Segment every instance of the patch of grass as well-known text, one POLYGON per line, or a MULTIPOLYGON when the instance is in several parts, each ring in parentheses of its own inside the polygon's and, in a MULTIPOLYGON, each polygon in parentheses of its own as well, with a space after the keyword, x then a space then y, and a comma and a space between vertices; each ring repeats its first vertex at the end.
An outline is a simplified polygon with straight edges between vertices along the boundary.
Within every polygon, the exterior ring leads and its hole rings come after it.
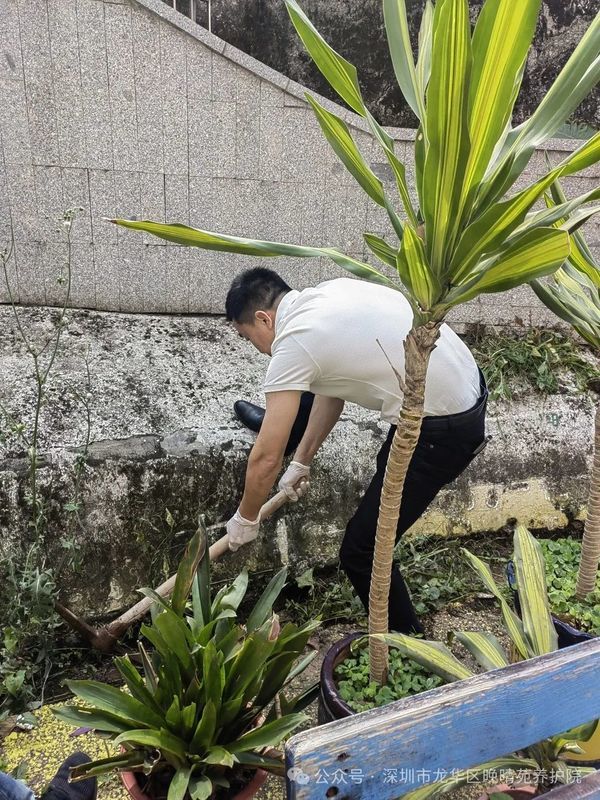
MULTIPOLYGON (((395 559, 409 588, 415 610, 419 616, 425 616, 441 609, 449 603, 460 601, 481 593, 482 587, 476 575, 469 567, 461 550, 463 546, 486 559, 497 574, 500 588, 505 585, 504 566, 511 554, 511 544, 506 536, 481 536, 471 539, 444 540, 433 534, 402 538, 395 550, 395 559)), ((318 616, 325 624, 340 621, 355 624, 359 628, 366 627, 366 613, 350 582, 341 569, 324 570, 316 574, 312 567, 296 579, 295 584, 288 589, 285 611, 298 625, 318 616)))
POLYGON ((492 398, 506 400, 521 391, 533 390, 543 394, 554 394, 566 391, 585 391, 590 381, 597 381, 600 375, 598 367, 587 354, 586 348, 568 337, 556 331, 531 329, 524 333, 488 334, 475 336, 470 345, 476 360, 484 373, 492 398))
POLYGON ((346 575, 339 569, 326 571, 318 575, 314 575, 314 568, 310 568, 297 578, 285 604, 285 612, 299 625, 317 617, 321 618, 324 623, 333 623, 339 620, 349 623, 356 623, 358 628, 366 626, 366 615, 361 601, 356 595, 352 586, 346 575))
POLYGON ((482 590, 481 582, 469 566, 461 548, 464 547, 486 559, 497 578, 500 588, 504 586, 504 566, 510 556, 510 543, 506 536, 479 536, 472 539, 463 538, 444 540, 434 534, 404 537, 396 547, 395 556, 403 576, 410 590, 415 610, 419 616, 425 616, 441 609, 448 605, 481 594, 482 590))

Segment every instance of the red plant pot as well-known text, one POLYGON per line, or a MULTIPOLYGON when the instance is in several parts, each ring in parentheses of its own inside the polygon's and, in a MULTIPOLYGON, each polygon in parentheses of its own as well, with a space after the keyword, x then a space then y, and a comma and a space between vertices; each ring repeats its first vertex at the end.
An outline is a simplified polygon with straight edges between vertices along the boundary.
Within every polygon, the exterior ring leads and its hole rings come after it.
MULTIPOLYGON (((255 796, 266 780, 268 774, 265 770, 257 769, 251 781, 239 792, 233 796, 232 800, 249 800, 255 796)), ((128 772, 126 771, 121 773, 122 782, 125 788, 133 800, 153 800, 141 790, 138 783, 134 772, 128 772)))

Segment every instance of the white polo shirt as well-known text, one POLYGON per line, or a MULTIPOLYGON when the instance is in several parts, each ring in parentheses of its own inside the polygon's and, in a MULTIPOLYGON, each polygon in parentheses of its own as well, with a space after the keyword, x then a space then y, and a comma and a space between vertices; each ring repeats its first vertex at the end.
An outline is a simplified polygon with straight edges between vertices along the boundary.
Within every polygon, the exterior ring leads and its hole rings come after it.
MULTIPOLYGON (((379 412, 384 421, 397 424, 403 396, 391 365, 404 377, 404 341, 412 325, 412 311, 408 302, 400 292, 374 283, 346 278, 328 281, 302 291, 292 290, 282 298, 277 309, 271 362, 267 371, 264 387, 265 392, 288 390, 310 391, 315 394, 339 398, 379 412)), ((462 412, 472 407, 479 397, 479 377, 477 365, 469 349, 447 324, 443 324, 437 344, 431 356, 427 375, 424 410, 426 415, 438 416, 462 412)))

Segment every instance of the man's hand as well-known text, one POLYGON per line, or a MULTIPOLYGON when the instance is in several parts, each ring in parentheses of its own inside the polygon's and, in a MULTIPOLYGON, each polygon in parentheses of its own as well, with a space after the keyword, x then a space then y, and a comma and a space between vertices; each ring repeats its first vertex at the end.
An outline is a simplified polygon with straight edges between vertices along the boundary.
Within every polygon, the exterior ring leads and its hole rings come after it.
POLYGON ((256 520, 252 521, 248 520, 241 516, 238 509, 226 525, 226 529, 229 539, 229 549, 234 552, 238 550, 240 546, 256 539, 258 535, 260 522, 260 515, 256 520))
POLYGON ((309 487, 310 467, 303 464, 297 461, 292 461, 280 480, 278 485, 278 489, 285 492, 287 496, 291 501, 296 502, 301 496, 307 492, 309 487))

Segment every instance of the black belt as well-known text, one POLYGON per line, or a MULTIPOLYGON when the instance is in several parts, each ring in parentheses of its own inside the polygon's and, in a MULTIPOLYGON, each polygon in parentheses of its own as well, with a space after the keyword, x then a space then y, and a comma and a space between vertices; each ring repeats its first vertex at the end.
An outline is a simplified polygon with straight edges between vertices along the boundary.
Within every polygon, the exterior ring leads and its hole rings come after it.
POLYGON ((468 410, 454 414, 441 416, 424 416, 422 424, 422 430, 433 431, 453 430, 465 427, 470 426, 485 415, 485 410, 488 397, 488 391, 483 373, 480 368, 478 368, 480 380, 480 396, 474 405, 468 410))

